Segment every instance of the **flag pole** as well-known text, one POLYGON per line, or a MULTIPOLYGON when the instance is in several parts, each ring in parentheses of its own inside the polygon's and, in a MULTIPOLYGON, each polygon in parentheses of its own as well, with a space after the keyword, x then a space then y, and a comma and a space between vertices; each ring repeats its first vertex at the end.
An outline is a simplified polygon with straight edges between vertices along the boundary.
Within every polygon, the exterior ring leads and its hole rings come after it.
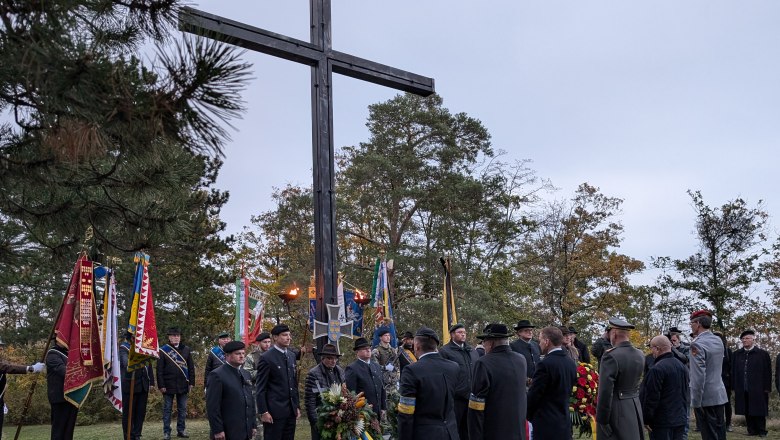
MULTIPOLYGON (((132 424, 132 417, 133 403, 135 380, 135 371, 133 371, 132 374, 130 386, 127 419, 127 424, 126 422, 127 429, 126 436, 126 440, 131 440, 132 424)), ((144 370, 146 367, 144 365, 144 370)), ((124 409, 124 402, 123 407, 124 409)))

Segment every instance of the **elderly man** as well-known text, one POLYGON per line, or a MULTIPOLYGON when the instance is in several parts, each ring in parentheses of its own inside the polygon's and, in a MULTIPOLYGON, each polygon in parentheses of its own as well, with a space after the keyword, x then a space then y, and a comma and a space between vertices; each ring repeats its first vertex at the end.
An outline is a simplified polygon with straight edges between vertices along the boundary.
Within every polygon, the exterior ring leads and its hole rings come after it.
POLYGON ((455 362, 443 358, 437 351, 439 340, 438 335, 430 328, 422 327, 416 333, 414 342, 415 352, 418 362, 408 366, 401 375, 400 393, 401 395, 398 407, 398 434, 400 440, 459 440, 454 407, 454 399, 456 388, 463 385, 464 373, 455 362))
POLYGON ((755 332, 749 329, 742 332, 740 338, 743 346, 734 353, 734 361, 732 365, 732 387, 734 391, 735 413, 739 415, 744 415, 748 435, 754 435, 763 437, 767 435, 766 424, 766 418, 768 414, 768 401, 771 390, 772 382, 771 360, 768 352, 755 345, 755 332))
POLYGON ((690 319, 691 330, 694 337, 690 350, 690 380, 691 402, 701 434, 702 440, 722 440, 726 438, 726 430, 724 404, 728 401, 721 375, 724 356, 724 347, 722 341, 710 331, 712 320, 712 314, 704 309, 693 313, 690 319))
POLYGON ((499 438, 509 440, 525 440, 525 429, 527 396, 526 392, 527 370, 525 358, 509 348, 508 339, 511 335, 505 324, 489 324, 478 338, 484 342, 485 354, 475 362, 469 403, 468 426, 470 440, 478 440, 499 438))
POLYGON ((157 385, 164 398, 163 407, 163 440, 171 440, 171 420, 173 408, 173 402, 175 397, 177 408, 177 437, 188 438, 186 431, 186 420, 188 395, 195 383, 195 370, 190 348, 182 342, 181 331, 175 327, 170 327, 167 333, 169 342, 160 348, 161 353, 156 365, 157 371, 157 385))
POLYGON ((536 328, 530 321, 525 319, 519 321, 514 327, 518 339, 510 344, 510 348, 514 351, 519 353, 525 357, 527 366, 528 384, 535 373, 536 365, 540 362, 541 351, 538 343, 533 340, 533 329, 536 328))
POLYGON ((222 348, 225 354, 225 364, 219 367, 210 373, 208 393, 206 397, 206 407, 212 440, 250 440, 254 437, 256 428, 255 403, 249 374, 240 368, 244 361, 245 355, 245 343, 238 341, 229 341, 222 348))
POLYGON ((334 344, 326 344, 319 354, 320 360, 319 364, 309 370, 305 382, 304 402, 308 420, 311 428, 311 440, 320 440, 320 435, 317 426, 317 415, 316 410, 321 402, 321 394, 326 391, 334 384, 341 384, 345 382, 345 374, 342 368, 336 364, 341 356, 334 344))
POLYGON ((690 401, 688 368, 673 355, 671 342, 667 336, 661 335, 653 338, 650 344, 651 354, 655 361, 643 379, 640 395, 644 423, 650 433, 650 440, 683 440, 685 433, 685 427, 689 421, 687 415, 690 401))
POLYGON ((609 319, 610 333, 610 342, 614 348, 605 352, 601 360, 599 374, 599 388, 596 417, 597 425, 597 439, 602 440, 635 440, 644 439, 644 432, 639 394, 639 387, 644 365, 644 356, 641 351, 633 347, 629 339, 629 332, 635 327, 621 319, 613 317, 609 319))
POLYGON ((458 426, 458 434, 461 440, 468 440, 468 435, 467 420, 469 395, 471 388, 473 365, 479 357, 477 353, 470 347, 466 341, 467 335, 464 324, 454 324, 450 329, 450 342, 442 347, 439 353, 442 358, 452 361, 457 363, 462 373, 464 383, 460 384, 454 398, 455 410, 455 414, 458 426))

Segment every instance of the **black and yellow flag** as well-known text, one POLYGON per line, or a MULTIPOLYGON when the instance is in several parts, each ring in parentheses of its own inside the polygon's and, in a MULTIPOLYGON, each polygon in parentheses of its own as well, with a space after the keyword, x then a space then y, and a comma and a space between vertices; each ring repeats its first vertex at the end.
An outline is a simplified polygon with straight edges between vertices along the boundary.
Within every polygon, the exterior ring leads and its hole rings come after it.
POLYGON ((445 258, 443 257, 439 259, 444 269, 443 302, 442 330, 442 343, 446 345, 450 340, 449 328, 453 325, 457 323, 457 318, 455 304, 455 299, 452 287, 451 272, 451 263, 449 257, 445 258))

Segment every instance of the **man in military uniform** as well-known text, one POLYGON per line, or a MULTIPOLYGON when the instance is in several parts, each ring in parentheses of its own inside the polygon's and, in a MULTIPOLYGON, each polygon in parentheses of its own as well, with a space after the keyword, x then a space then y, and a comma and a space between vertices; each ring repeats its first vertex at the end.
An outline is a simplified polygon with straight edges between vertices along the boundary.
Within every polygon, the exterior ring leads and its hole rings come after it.
MULTIPOLYGON (((46 364, 39 362, 30 366, 12 364, 0 359, 0 438, 2 435, 2 430, 4 419, 5 406, 4 402, 4 398, 7 382, 6 374, 40 373, 46 364)), ((5 345, 1 340, 0 343, 0 353, 5 345)))
POLYGON ((724 405, 727 401, 726 389, 722 381, 722 367, 724 356, 724 347, 721 339, 713 334, 710 330, 712 322, 712 314, 706 310, 698 310, 691 315, 690 324, 694 337, 690 351, 690 380, 691 402, 701 434, 702 440, 724 440, 726 436, 725 413, 724 405))
POLYGON ((527 369, 525 358, 509 348, 508 339, 511 335, 505 324, 489 324, 477 338, 483 340, 485 355, 479 358, 474 364, 472 387, 469 402, 468 422, 469 440, 479 440, 499 438, 509 440, 525 440, 526 411, 527 399, 526 391, 527 369))
POLYGON ((471 388, 473 365, 479 357, 477 353, 466 343, 467 334, 464 324, 454 324, 449 328, 450 336, 450 342, 442 347, 439 353, 442 358, 452 361, 457 363, 463 376, 464 383, 458 387, 458 392, 454 397, 455 411, 458 427, 458 433, 461 440, 468 440, 468 430, 467 426, 468 404, 469 395, 471 388))
POLYGON ((206 397, 206 407, 210 430, 211 438, 215 440, 249 440, 254 437, 256 428, 256 406, 249 374, 245 371, 239 368, 244 361, 245 355, 245 343, 238 341, 229 341, 222 348, 225 354, 225 364, 210 372, 209 391, 206 397))
POLYGON ((401 375, 400 396, 398 408, 398 435, 400 440, 459 440, 454 407, 454 399, 457 387, 462 386, 464 373, 456 363, 446 359, 437 352, 439 341, 438 335, 430 328, 422 327, 416 333, 414 343, 417 362, 407 367, 401 375))
POLYGON ((609 319, 610 333, 610 341, 613 347, 605 352, 602 357, 599 370, 599 388, 596 417, 597 425, 597 439, 602 440, 635 440, 644 439, 644 433, 641 403, 639 399, 639 388, 644 366, 644 356, 642 352, 632 346, 629 340, 629 331, 635 327, 621 319, 613 317, 609 319))
POLYGON ((262 332, 256 337, 254 345, 252 344, 253 349, 246 357, 244 363, 241 368, 249 373, 252 381, 254 382, 257 374, 257 366, 261 355, 267 351, 271 346, 271 336, 269 332, 262 332))
POLYGON ((514 326, 518 339, 509 345, 512 350, 521 354, 525 357, 527 366, 527 383, 529 384, 535 372, 536 365, 540 362, 541 350, 537 342, 533 340, 533 329, 536 328, 529 320, 521 320, 514 326))
POLYGON ((127 372, 133 334, 128 331, 125 335, 125 340, 119 347, 120 368, 122 381, 121 385, 122 395, 122 415, 123 439, 127 439, 128 421, 130 419, 131 440, 140 440, 146 415, 148 396, 155 384, 154 372, 150 361, 143 366, 131 372, 127 372), (132 389, 132 406, 130 405, 131 397, 131 387, 132 389))
POLYGON ((207 391, 208 388, 208 384, 210 372, 218 368, 226 363, 226 356, 223 348, 232 338, 228 332, 221 332, 217 337, 218 344, 211 348, 207 358, 204 375, 204 386, 207 391))
POLYGON ((378 331, 380 343, 372 350, 371 359, 383 370, 383 382, 386 394, 396 392, 400 376, 400 369, 398 351, 390 345, 391 333, 389 327, 381 327, 378 331))
POLYGON ((342 368, 336 364, 341 356, 334 344, 325 344, 319 354, 320 360, 319 364, 309 370, 305 382, 304 400, 307 417, 309 421, 311 429, 311 440, 320 440, 320 435, 317 425, 317 416, 316 409, 322 403, 321 394, 326 391, 334 384, 341 384, 345 382, 345 374, 342 368))

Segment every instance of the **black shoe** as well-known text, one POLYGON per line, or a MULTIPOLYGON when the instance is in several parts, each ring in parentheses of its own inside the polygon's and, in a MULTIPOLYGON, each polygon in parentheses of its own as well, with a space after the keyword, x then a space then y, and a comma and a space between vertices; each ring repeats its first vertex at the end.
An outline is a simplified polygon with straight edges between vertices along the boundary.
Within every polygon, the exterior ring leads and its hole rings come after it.
POLYGON ((182 431, 184 432, 179 432, 177 433, 177 437, 184 438, 189 438, 189 435, 185 432, 187 431, 182 431))

